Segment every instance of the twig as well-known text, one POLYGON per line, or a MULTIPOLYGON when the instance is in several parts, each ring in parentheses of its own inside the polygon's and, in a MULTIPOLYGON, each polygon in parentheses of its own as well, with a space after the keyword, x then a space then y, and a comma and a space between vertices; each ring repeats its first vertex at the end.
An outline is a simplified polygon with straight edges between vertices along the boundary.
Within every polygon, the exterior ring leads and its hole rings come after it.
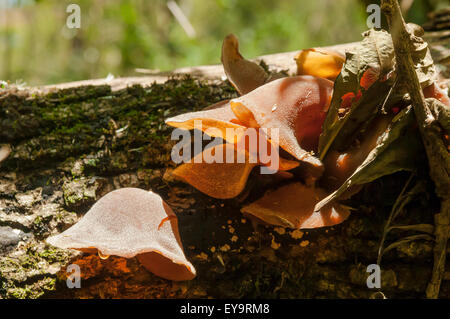
POLYGON ((190 38, 194 38, 196 37, 196 33, 194 28, 186 16, 176 2, 172 0, 171 0, 167 2, 167 6, 168 8, 174 16, 184 30, 188 36, 190 38))
POLYGON ((414 36, 409 31, 405 23, 397 0, 382 0, 382 10, 386 16, 393 41, 396 57, 396 61, 398 69, 398 74, 409 92, 417 121, 428 159, 430 175, 435 185, 436 193, 441 200, 441 212, 435 215, 435 231, 434 264, 431 278, 426 291, 427 298, 438 298, 439 294, 439 290, 445 268, 446 249, 448 236, 448 230, 450 211, 450 188, 449 165, 448 154, 441 138, 442 130, 432 113, 425 99, 416 73, 411 55, 412 45, 411 41, 414 36))

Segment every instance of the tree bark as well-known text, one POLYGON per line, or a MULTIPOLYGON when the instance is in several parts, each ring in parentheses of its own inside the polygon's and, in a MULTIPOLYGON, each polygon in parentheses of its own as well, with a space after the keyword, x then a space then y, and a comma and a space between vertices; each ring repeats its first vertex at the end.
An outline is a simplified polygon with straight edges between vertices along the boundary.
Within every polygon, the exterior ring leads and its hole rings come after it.
MULTIPOLYGON (((239 208, 262 195, 266 189, 274 187, 272 181, 252 176, 242 196, 232 200, 218 200, 207 197, 191 187, 169 178, 174 165, 170 160, 170 149, 175 142, 170 140, 171 129, 164 124, 164 118, 187 111, 197 110, 221 100, 236 96, 234 89, 223 81, 208 82, 183 77, 150 85, 146 82, 126 87, 104 85, 78 86, 61 89, 47 89, 36 94, 31 90, 4 89, 0 97, 0 144, 9 143, 13 153, 0 165, 0 298, 7 298, 194 298, 212 297, 217 298, 371 298, 378 290, 367 287, 367 265, 376 263, 378 246, 383 228, 391 207, 409 175, 401 173, 386 177, 367 186, 348 203, 355 209, 347 221, 332 228, 299 231, 262 225, 242 215, 239 208), (112 256, 104 261, 97 256, 57 249, 45 244, 45 237, 65 230, 79 220, 95 201, 108 192, 119 187, 138 187, 155 191, 173 207, 179 218, 180 233, 186 255, 197 269, 198 277, 190 282, 175 283, 158 278, 142 268, 134 258, 126 259, 112 256), (66 285, 66 267, 74 262, 81 266, 81 289, 69 289, 66 285)), ((423 297, 431 272, 430 262, 433 258, 433 244, 427 240, 402 244, 383 256, 381 290, 388 298, 423 297)), ((432 216, 439 204, 425 175, 421 180, 427 187, 424 196, 429 196, 427 202, 419 199, 407 206, 407 223, 432 223, 432 216)), ((447 271, 441 286, 441 297, 450 298, 450 276, 447 271)), ((387 239, 401 235, 400 231, 387 239)))

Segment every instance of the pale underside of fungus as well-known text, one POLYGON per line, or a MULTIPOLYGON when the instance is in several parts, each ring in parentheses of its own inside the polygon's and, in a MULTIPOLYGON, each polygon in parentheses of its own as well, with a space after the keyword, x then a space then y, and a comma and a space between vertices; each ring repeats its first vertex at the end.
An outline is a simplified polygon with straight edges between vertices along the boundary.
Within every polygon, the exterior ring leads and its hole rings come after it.
POLYGON ((80 221, 62 233, 47 239, 48 243, 57 247, 65 249, 74 249, 90 253, 98 252, 100 256, 113 255, 128 258, 136 257, 148 270, 160 277, 176 281, 193 279, 196 274, 195 267, 185 258, 178 230, 178 220, 171 208, 155 193, 135 188, 122 188, 109 193, 96 202, 80 221))

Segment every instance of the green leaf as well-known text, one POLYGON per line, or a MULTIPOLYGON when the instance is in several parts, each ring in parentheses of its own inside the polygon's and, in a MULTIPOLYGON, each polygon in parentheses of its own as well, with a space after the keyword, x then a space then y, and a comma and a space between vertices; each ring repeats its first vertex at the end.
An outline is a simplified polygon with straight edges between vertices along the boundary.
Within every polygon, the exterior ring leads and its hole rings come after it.
POLYGON ((323 126, 323 132, 320 137, 319 142, 319 156, 322 161, 329 149, 341 149, 350 144, 355 133, 363 128, 377 114, 384 102, 394 82, 394 78, 388 76, 394 70, 394 53, 391 36, 385 30, 379 31, 372 29, 363 33, 364 39, 350 52, 346 52, 346 60, 340 74, 335 81, 333 94, 329 110, 323 126), (376 74, 375 83, 368 88, 361 87, 360 82, 364 74, 367 70, 376 74), (355 95, 362 94, 358 101, 353 102, 348 110, 342 107, 342 97, 351 92, 355 95), (345 115, 342 111, 346 111, 345 115))
POLYGON ((403 170, 413 171, 418 165, 423 156, 423 146, 415 124, 415 118, 412 108, 409 107, 402 110, 392 121, 388 128, 380 137, 377 146, 372 150, 364 161, 344 183, 338 189, 318 203, 315 208, 315 212, 319 210, 328 203, 337 198, 353 185, 359 185, 368 183, 378 178, 403 170))

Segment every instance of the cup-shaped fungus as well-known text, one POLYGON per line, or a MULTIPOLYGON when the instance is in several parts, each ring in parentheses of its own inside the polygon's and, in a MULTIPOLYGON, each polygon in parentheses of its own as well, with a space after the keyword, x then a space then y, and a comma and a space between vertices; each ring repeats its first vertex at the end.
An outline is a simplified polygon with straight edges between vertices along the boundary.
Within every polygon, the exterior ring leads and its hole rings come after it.
MULTIPOLYGON (((231 107, 239 121, 248 127, 259 127, 278 130, 278 145, 297 159, 311 165, 311 170, 316 172, 317 176, 321 175, 323 168, 322 164, 311 152, 317 151, 319 136, 322 130, 322 125, 326 116, 330 102, 333 89, 333 82, 322 78, 307 76, 295 76, 272 81, 256 89, 248 94, 230 101, 231 107)), ((277 141, 271 139, 273 143, 277 141)))
POLYGON ((313 151, 317 149, 318 139, 331 99, 333 88, 333 83, 325 79, 309 76, 295 76, 272 81, 244 96, 231 100, 231 107, 238 120, 246 126, 251 127, 278 128, 280 132, 280 146, 292 155, 298 159, 306 158, 305 151, 313 151))
POLYGON ((241 193, 244 188, 251 170, 256 166, 256 159, 250 160, 250 154, 244 150, 240 149, 236 149, 234 144, 226 144, 218 145, 207 149, 193 158, 190 163, 182 164, 171 173, 177 178, 193 186, 202 192, 212 197, 222 199, 227 199, 235 197, 241 193))
POLYGON ((99 253, 99 255, 113 255, 128 258, 136 257, 144 267, 156 275, 166 279, 177 281, 190 280, 194 278, 196 274, 195 267, 185 258, 179 234, 177 217, 169 206, 157 194, 136 188, 123 188, 111 192, 100 199, 85 215, 80 221, 62 233, 47 239, 48 243, 63 249, 74 249, 90 253, 99 253))
POLYGON ((349 211, 337 203, 331 203, 324 207, 318 212, 314 211, 315 205, 328 194, 321 188, 308 187, 298 182, 283 186, 273 191, 269 191, 261 198, 241 209, 243 213, 252 215, 270 224, 297 229, 307 229, 330 226, 338 224, 344 221, 349 215, 349 211))

